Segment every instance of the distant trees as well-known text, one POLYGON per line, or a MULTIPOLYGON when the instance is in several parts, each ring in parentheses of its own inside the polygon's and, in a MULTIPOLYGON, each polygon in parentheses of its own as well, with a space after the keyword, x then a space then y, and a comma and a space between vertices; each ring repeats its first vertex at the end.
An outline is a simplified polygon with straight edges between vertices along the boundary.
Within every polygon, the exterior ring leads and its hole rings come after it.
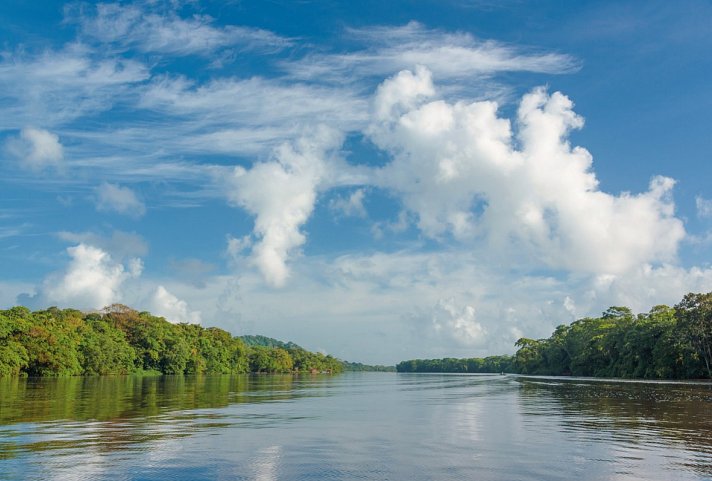
POLYGON ((672 378, 679 379, 712 378, 712 293, 702 294, 689 293, 674 308, 663 305, 654 306, 649 313, 634 315, 628 307, 614 306, 602 313, 601 317, 580 319, 568 325, 559 325, 548 339, 521 338, 514 344, 518 349, 513 357, 501 356, 499 362, 493 362, 497 357, 481 359, 440 359, 403 361, 397 365, 398 372, 508 372, 539 375, 563 375, 632 378, 672 378))
POLYGON ((433 359, 421 359, 409 360, 401 362, 396 365, 397 372, 441 372, 464 373, 487 373, 514 372, 513 367, 513 356, 504 356, 492 356, 484 358, 473 358, 459 359, 455 358, 433 359))
POLYGON ((344 367, 344 371, 355 372, 395 372, 396 370, 395 366, 391 365, 371 365, 355 362, 342 361, 344 367))
MULTIPOLYGON (((40 311, 31 312, 22 306, 0 311, 0 377, 15 376, 62 376, 124 374, 139 372, 151 372, 167 374, 234 373, 261 372, 269 373, 304 372, 342 372, 344 363, 334 357, 307 351, 293 343, 284 344, 285 347, 263 346, 249 346, 241 339, 221 329, 190 324, 173 324, 148 312, 140 312, 120 304, 114 304, 97 313, 85 313, 72 309, 61 310, 55 307, 40 311)), ((262 342, 269 338, 252 336, 262 342)))

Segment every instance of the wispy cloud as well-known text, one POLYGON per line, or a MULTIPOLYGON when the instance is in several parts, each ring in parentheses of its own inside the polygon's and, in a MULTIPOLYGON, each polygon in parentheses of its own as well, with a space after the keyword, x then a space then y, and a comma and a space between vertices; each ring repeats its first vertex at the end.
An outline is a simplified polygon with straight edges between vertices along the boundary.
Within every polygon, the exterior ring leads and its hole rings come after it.
POLYGON ((20 165, 24 168, 37 172, 50 168, 60 169, 64 155, 63 148, 58 136, 46 130, 29 127, 21 130, 19 137, 11 137, 6 143, 6 150, 19 161, 20 165))
POLYGON ((342 196, 332 199, 329 203, 329 207, 337 216, 354 217, 367 217, 367 212, 364 204, 365 194, 366 196, 365 189, 359 188, 350 193, 348 196, 342 196))
POLYGON ((216 26, 213 18, 206 15, 194 15, 188 18, 179 17, 171 8, 157 9, 153 7, 113 3, 96 5, 95 9, 82 7, 77 10, 67 11, 68 19, 79 23, 83 35, 104 43, 109 43, 120 49, 136 48, 141 51, 180 56, 194 54, 207 56, 213 54, 218 50, 229 47, 244 50, 277 51, 292 45, 292 40, 285 38, 263 29, 232 25, 216 26))
POLYGON ((498 71, 520 70, 564 72, 576 63, 565 55, 537 53, 474 39, 470 34, 442 32, 413 23, 400 27, 379 27, 346 30, 346 35, 361 43, 364 49, 346 54, 310 54, 277 60, 286 74, 270 78, 255 77, 243 78, 217 70, 206 81, 174 73, 153 74, 156 66, 122 53, 124 49, 152 51, 162 56, 208 53, 219 48, 285 47, 292 41, 261 30, 218 25, 210 17, 180 17, 174 9, 147 4, 133 5, 103 4, 96 7, 83 6, 66 15, 80 26, 82 43, 67 43, 64 48, 36 53, 4 53, 0 65, 0 102, 9 114, 0 119, 0 129, 21 129, 39 119, 66 142, 65 154, 71 158, 67 165, 116 182, 162 178, 183 181, 206 178, 206 155, 230 155, 245 163, 265 158, 283 142, 299 138, 305 127, 323 123, 345 132, 358 132, 368 126, 372 87, 359 84, 365 78, 378 80, 413 64, 427 64, 445 82, 464 76, 483 76, 479 95, 487 95, 489 87, 496 90, 495 83, 483 79, 498 71), (112 114, 110 123, 79 122, 102 112, 112 114), (124 115, 132 111, 130 120, 124 115))
POLYGON ((62 50, 49 50, 36 54, 21 52, 14 53, 5 51, 0 54, 0 103, 5 113, 0 118, 0 130, 10 130, 23 128, 27 125, 35 125, 39 122, 48 128, 66 123, 82 116, 110 109, 118 99, 130 94, 129 87, 147 79, 149 75, 149 69, 138 61, 124 58, 115 58, 98 55, 85 45, 68 43, 62 50))
POLYGON ((105 182, 95 189, 96 199, 96 210, 103 212, 114 212, 131 217, 137 218, 141 217, 145 214, 146 210, 145 204, 138 198, 134 191, 129 188, 105 182))
POLYGON ((712 218, 712 199, 706 199, 698 195, 695 199, 696 202, 697 214, 698 217, 703 219, 712 218))
POLYGON ((577 70, 579 66, 575 58, 569 55, 549 52, 542 52, 492 41, 480 41, 468 33, 451 33, 435 29, 430 29, 417 22, 411 22, 401 27, 383 26, 347 29, 346 34, 353 40, 361 43, 363 49, 345 53, 313 53, 300 60, 283 62, 282 67, 294 78, 336 82, 353 82, 368 78, 382 78, 404 69, 412 69, 419 65, 426 66, 443 82, 493 76, 497 72, 523 71, 547 73, 565 73, 577 70))
POLYGON ((279 80, 255 77, 248 79, 224 78, 201 84, 197 84, 184 77, 160 77, 150 84, 142 94, 140 107, 169 116, 174 119, 174 127, 181 135, 176 135, 177 147, 182 151, 245 154, 264 153, 285 140, 297 137, 305 126, 325 123, 343 130, 357 130, 367 122, 368 100, 355 92, 338 86, 327 87, 297 83, 285 83, 279 80))
MULTIPOLYGON (((19 45, 0 54, 0 132, 24 170, 3 162, 3 180, 76 200, 63 209, 77 208, 90 197, 99 211, 136 217, 138 231, 147 207, 140 194, 149 194, 152 215, 160 207, 193 207, 214 199, 243 211, 229 216, 223 236, 232 230, 232 215, 252 218, 252 228, 236 223, 227 248, 237 267, 230 275, 206 261, 191 258, 171 263, 172 278, 142 274, 139 258, 148 255, 148 241, 136 233, 90 226, 95 216, 82 231, 62 231, 56 236, 70 243, 65 266, 38 283, 36 301, 94 308, 119 300, 183 321, 205 319, 246 330, 235 319, 260 320, 259 331, 297 339, 304 333, 354 360, 363 357, 363 333, 373 340, 365 361, 387 351, 400 359, 417 355, 470 355, 509 351, 517 335, 545 336, 559 323, 617 302, 641 310, 661 302, 676 302, 685 291, 712 290, 712 270, 677 266, 676 254, 684 238, 690 239, 675 212, 674 180, 658 176, 640 193, 610 194, 599 184, 590 152, 572 144, 571 133, 584 125, 567 96, 538 87, 517 100, 498 75, 516 72, 563 74, 578 70, 579 61, 567 53, 480 39, 467 32, 447 31, 416 23, 343 29, 340 42, 318 45, 244 25, 227 25, 212 17, 187 15, 169 2, 77 4, 67 12, 66 31, 78 34, 64 45, 24 51, 19 45), (377 193, 393 202, 391 218, 374 217, 371 251, 338 256, 309 255, 310 221, 321 205, 341 216, 357 216, 364 225, 377 193), (349 158, 343 140, 356 138, 379 156, 378 162, 349 158), (36 176, 36 172, 61 165, 76 176, 36 176), (327 340, 334 325, 343 333, 341 341, 327 340), (393 252, 392 237, 409 248, 393 252), (255 60, 261 67, 241 69, 255 60)), ((697 198, 699 218, 712 217, 709 199, 697 198)), ((0 239, 22 234, 26 226, 0 228, 0 239)))
POLYGON ((0 226, 0 239, 5 239, 19 236, 24 234, 30 225, 25 223, 19 225, 5 226, 0 226))

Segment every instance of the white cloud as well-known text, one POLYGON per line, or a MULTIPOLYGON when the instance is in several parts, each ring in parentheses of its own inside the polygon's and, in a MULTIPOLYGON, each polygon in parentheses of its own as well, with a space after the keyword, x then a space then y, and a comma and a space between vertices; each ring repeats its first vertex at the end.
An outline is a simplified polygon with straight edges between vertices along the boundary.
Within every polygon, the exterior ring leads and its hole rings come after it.
POLYGON ((438 335, 444 336, 457 343, 466 346, 482 346, 486 340, 487 331, 476 319, 474 306, 466 305, 460 307, 453 298, 439 300, 433 311, 432 318, 432 325, 438 335))
POLYGON ((37 172, 49 168, 60 169, 64 156, 63 147, 57 135, 43 129, 28 127, 21 130, 19 137, 14 137, 9 139, 6 144, 6 148, 11 155, 17 159, 24 168, 37 172))
POLYGON ((135 193, 130 188, 105 182, 95 189, 95 193, 97 197, 96 206, 97 211, 106 212, 114 212, 136 218, 142 217, 146 213, 146 208, 143 202, 139 200, 135 193))
MULTIPOLYGON (((100 4, 88 17, 80 13, 81 41, 53 51, 0 53, 0 130, 17 131, 31 124, 45 127, 35 139, 16 138, 26 160, 37 146, 34 163, 45 168, 65 162, 57 132, 71 149, 71 167, 88 172, 73 183, 111 179, 96 191, 98 209, 140 217, 147 208, 128 186, 138 179, 179 180, 193 192, 166 192, 162 203, 187 206, 221 194, 255 217, 251 233, 228 240, 227 253, 237 259, 238 276, 209 276, 205 265, 195 261, 182 266, 201 280, 140 279, 140 262, 130 258, 147 254, 146 242, 134 233, 63 232, 59 238, 80 244, 67 250, 71 260, 63 271, 49 276, 38 290, 38 300, 77 307, 99 307, 118 300, 147 307, 174 320, 199 321, 200 313, 227 326, 310 343, 353 360, 391 362, 410 357, 469 356, 511 352, 517 336, 544 337, 559 323, 598 313, 611 304, 625 304, 640 312, 659 302, 676 303, 685 292, 712 290, 711 269, 678 267, 675 256, 685 229, 675 215, 671 179, 654 177, 647 192, 611 194, 599 187, 589 152, 568 142, 570 132, 584 125, 566 96, 537 89, 525 96, 514 119, 502 118, 498 102, 472 100, 500 98, 506 90, 495 81, 497 72, 569 72, 578 67, 570 56, 479 40, 467 33, 450 33, 411 23, 402 27, 375 27, 347 30, 349 44, 360 42, 361 50, 335 54, 307 46, 280 58, 283 78, 239 78, 233 69, 192 78, 175 73, 166 58, 185 55, 217 55, 217 62, 247 48, 268 51, 288 47, 291 41, 262 30, 220 25, 206 16, 184 17, 152 1, 139 7, 100 4), (402 208, 395 222, 376 222, 373 232, 380 237, 417 227, 426 239, 407 250, 327 258, 299 256, 308 234, 304 229, 321 194, 338 187, 351 194, 334 199, 330 207, 347 215, 365 215, 364 197, 379 188, 402 208), (351 167, 338 158, 343 135, 365 133, 390 159, 383 168, 351 167), (162 75, 152 76, 151 67, 129 57, 138 51, 160 68, 162 75), (223 165, 227 154, 244 167, 209 166, 213 153, 223 165), (324 124, 333 127, 305 135, 305 127, 324 124), (117 107, 109 122, 99 115, 117 107), (213 188, 221 177, 228 192, 213 188), (390 75, 371 96, 375 83, 390 75), (264 280, 282 290, 264 289, 264 280), (259 272, 243 268, 251 262, 259 272)), ((709 201, 699 197, 698 216, 709 217, 709 201)), ((3 300, 18 288, 1 286, 3 300)), ((16 235, 12 227, 0 234, 16 235)))
POLYGON ((152 314, 163 317, 172 322, 176 322, 201 323, 201 313, 198 311, 190 311, 188 304, 184 301, 179 299, 160 284, 156 289, 150 301, 150 309, 152 314))
POLYGON ((7 226, 0 226, 0 239, 5 239, 19 236, 26 232, 27 228, 31 225, 24 223, 23 224, 7 226))
POLYGON ((266 154, 287 140, 299 138, 306 127, 325 124, 340 130, 357 130, 368 123, 368 101, 357 92, 337 85, 327 87, 300 83, 286 83, 279 80, 256 77, 247 79, 231 78, 222 78, 199 84, 183 77, 156 77, 143 92, 141 99, 141 107, 167 116, 173 120, 165 127, 171 134, 171 142, 166 142, 169 148, 181 153, 188 152, 210 152, 243 155, 266 154))
POLYGON ((564 307, 572 316, 576 317, 576 306, 575 302, 571 297, 567 296, 566 296, 563 303, 564 307))
POLYGON ((130 259, 126 265, 117 262, 106 252, 96 247, 81 243, 76 246, 67 248, 71 260, 64 272, 51 275, 44 281, 39 297, 47 304, 55 303, 65 307, 98 309, 122 300, 122 285, 126 280, 137 277, 141 274, 143 267, 140 259, 130 259))
POLYGON ((353 82, 366 78, 383 77, 404 69, 411 69, 418 65, 426 66, 443 80, 461 81, 467 77, 471 87, 474 79, 480 88, 486 84, 479 82, 497 72, 522 71, 557 73, 569 72, 578 69, 578 64, 571 56, 548 52, 544 53, 519 48, 493 41, 476 40, 470 33, 451 33, 428 28, 416 22, 411 22, 404 26, 398 27, 387 26, 350 29, 346 32, 353 40, 360 41, 365 47, 361 50, 344 54, 314 54, 297 61, 283 62, 283 68, 296 78, 323 81, 353 82))
POLYGON ((39 120, 47 127, 63 124, 88 114, 109 110, 118 98, 134 95, 130 87, 148 78, 150 73, 144 65, 134 60, 99 56, 82 44, 68 44, 63 50, 48 50, 36 55, 0 52, 0 100, 3 106, 4 115, 0 117, 0 130, 20 129, 24 126, 36 124, 39 120))
POLYGON ((681 300, 683 295, 692 292, 712 292, 712 268, 694 267, 688 269, 678 266, 666 264, 656 267, 644 263, 623 275, 612 275, 596 276, 591 279, 588 291, 578 293, 578 298, 590 311, 592 303, 599 306, 604 302, 610 305, 617 305, 628 306, 635 312, 646 312, 655 305, 660 304, 674 305, 681 300))
MULTIPOLYGON (((341 145, 342 137, 337 131, 321 126, 311 136, 303 137, 293 144, 285 144, 278 149, 273 160, 256 164, 248 170, 237 166, 228 182, 228 198, 232 204, 242 207, 255 216, 254 236, 258 239, 252 248, 252 261, 262 273, 269 284, 278 287, 284 285, 289 274, 287 259, 307 240, 300 228, 312 214, 318 191, 329 180, 330 170, 328 159, 334 149, 341 145)), ((243 242, 237 244, 232 240, 228 249, 233 252, 245 246, 243 242)))
POLYGON ((432 97, 435 93, 428 70, 421 68, 414 73, 402 72, 385 82, 378 90, 374 108, 376 120, 368 131, 375 143, 393 156, 393 160, 377 173, 376 182, 382 187, 394 190, 402 197, 405 207, 416 215, 418 227, 428 236, 440 239, 449 234, 464 242, 488 242, 492 250, 506 255, 519 252, 510 262, 592 273, 619 273, 648 262, 672 261, 685 234, 682 223, 675 215, 671 191, 675 181, 661 176, 653 179, 647 192, 635 195, 624 193, 617 196, 600 191, 591 167, 592 157, 584 148, 570 146, 567 138, 570 131, 583 125, 583 120, 572 111, 572 101, 560 93, 548 94, 542 89, 536 89, 523 97, 518 112, 516 133, 512 132, 510 121, 497 116, 498 104, 486 101, 449 103, 432 97))
POLYGON ((76 19, 80 24, 84 34, 103 42, 115 44, 124 48, 135 47, 145 52, 154 52, 172 55, 188 55, 192 54, 209 55, 222 48, 233 47, 245 50, 277 51, 292 45, 291 40, 262 29, 229 25, 222 27, 214 26, 214 19, 206 15, 194 15, 189 18, 181 18, 174 11, 155 12, 133 5, 124 6, 115 4, 97 4, 96 15, 88 15, 81 11, 76 19))
POLYGON ((336 197, 329 202, 329 207, 335 214, 347 217, 366 217, 367 213, 363 203, 365 196, 365 190, 361 188, 354 191, 349 195, 345 197, 336 197))
MULTIPOLYGON (((144 145, 149 151, 156 145, 161 145, 165 155, 172 152, 183 156, 187 152, 226 153, 236 155, 264 155, 288 139, 298 138, 305 127, 323 123, 344 131, 360 131, 369 123, 367 90, 352 83, 368 79, 369 89, 374 78, 386 76, 404 68, 413 68, 418 64, 430 66, 442 80, 463 79, 460 72, 443 72, 431 65, 439 61, 444 65, 466 65, 472 75, 498 68, 505 70, 566 70, 572 63, 567 56, 530 54, 492 43, 477 42, 467 35, 450 35, 412 23, 408 28, 418 36, 410 41, 403 51, 417 50, 416 44, 427 36, 430 54, 411 58, 394 51, 389 54, 392 60, 383 60, 383 52, 362 51, 344 58, 333 55, 308 55, 301 59, 285 61, 283 66, 292 77, 270 79, 255 77, 245 79, 234 77, 217 77, 201 83, 182 76, 156 76, 141 92, 140 106, 171 120, 162 125, 154 123, 151 133, 138 129, 126 129, 114 134, 122 143, 133 147, 144 145), (450 62, 444 58, 439 41, 444 45, 454 42, 466 50, 482 52, 465 63, 450 62), (295 81, 296 72, 320 67, 322 71, 306 74, 295 81), (363 68, 353 70, 350 66, 364 62, 363 68), (370 67, 373 61, 380 66, 375 71, 370 67)), ((491 80, 477 77, 477 96, 487 95, 495 87, 491 80)), ((403 38, 390 34, 394 49, 403 38)), ((350 35, 365 38, 366 33, 352 31, 350 35)), ((382 31, 375 29, 371 42, 382 31)))
MULTIPOLYGON (((368 124, 368 97, 361 81, 366 80, 370 88, 377 75, 381 78, 403 68, 414 68, 414 62, 430 66, 443 79, 454 80, 460 73, 441 71, 442 57, 452 51, 468 52, 467 68, 477 79, 477 95, 487 95, 494 84, 477 72, 508 70, 563 71, 571 62, 567 56, 541 54, 476 40, 466 34, 450 34, 413 23, 404 27, 352 30, 346 33, 364 44, 364 50, 341 59, 338 55, 292 56, 283 65, 288 75, 271 79, 215 76, 205 82, 169 73, 152 76, 151 67, 122 53, 129 48, 162 55, 206 54, 224 49, 280 49, 293 41, 259 29, 219 25, 207 16, 180 18, 174 9, 156 4, 129 5, 101 4, 95 8, 88 5, 73 7, 67 17, 81 26, 80 42, 70 43, 60 50, 50 50, 37 54, 5 53, 0 62, 0 96, 7 114, 0 119, 0 128, 17 129, 41 118, 47 127, 62 126, 63 136, 72 140, 72 166, 98 173, 104 178, 125 182, 130 178, 176 178, 183 181, 202 174, 201 167, 189 159, 191 154, 227 154, 260 158, 287 140, 298 138, 305 127, 323 122, 345 132, 359 131, 368 124), (118 114, 107 127, 87 129, 83 124, 71 125, 88 115, 110 110, 116 106, 134 110, 136 117, 129 124, 118 114), (295 81, 295 71, 318 65, 338 76, 317 74, 295 81), (383 35, 389 45, 376 49, 375 37, 383 35), (371 63, 380 67, 371 72, 371 63), (150 127, 143 121, 150 117, 150 127)), ((209 188, 201 192, 209 196, 209 188)))
POLYGON ((413 223, 408 211, 402 209, 394 221, 375 222, 371 229, 374 238, 378 239, 382 239, 386 233, 404 233, 412 223, 413 223))
POLYGON ((706 199, 698 195, 695 199, 696 200, 697 216, 700 218, 712 218, 712 199, 706 199))
POLYGON ((252 237, 249 235, 238 238, 228 236, 227 243, 227 253, 231 258, 236 259, 240 258, 246 250, 252 247, 253 243, 254 243, 252 237))
POLYGON ((584 275, 573 274, 556 277, 542 273, 532 274, 517 270, 502 269, 499 259, 489 256, 487 249, 481 246, 474 252, 456 250, 429 252, 407 251, 326 257, 311 256, 293 259, 290 267, 297 282, 288 282, 279 290, 264 289, 263 279, 256 273, 244 271, 237 280, 234 276, 216 276, 206 280, 206 287, 199 291, 186 289, 182 297, 211 321, 236 333, 260 333, 310 346, 320 346, 345 359, 373 362, 390 362, 419 357, 472 357, 515 352, 514 342, 520 337, 540 338, 549 336, 557 325, 585 316, 596 316, 612 305, 628 305, 636 312, 646 312, 655 304, 675 305, 687 292, 709 292, 712 288, 712 269, 685 268, 668 265, 658 267, 646 266, 616 276, 584 275))

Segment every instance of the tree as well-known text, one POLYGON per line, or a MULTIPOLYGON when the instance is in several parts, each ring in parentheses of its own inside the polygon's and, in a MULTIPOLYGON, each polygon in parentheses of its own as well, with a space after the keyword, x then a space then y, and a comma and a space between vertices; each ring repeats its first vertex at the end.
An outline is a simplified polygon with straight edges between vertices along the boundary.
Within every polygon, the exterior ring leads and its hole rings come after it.
POLYGON ((515 346, 519 348, 515 356, 515 366, 517 367, 518 371, 524 374, 535 374, 540 373, 540 369, 542 361, 542 346, 544 342, 543 340, 537 340, 526 338, 521 338, 515 342, 515 346))
POLYGON ((0 377, 19 375, 28 365, 29 357, 26 349, 20 341, 21 335, 28 329, 31 324, 31 314, 29 310, 23 307, 16 307, 6 311, 0 311, 0 377))
POLYGON ((88 320, 86 327, 83 332, 79 347, 82 358, 83 373, 89 375, 126 374, 135 371, 137 357, 134 349, 128 342, 124 333, 100 319, 88 320))
POLYGON ((675 306, 675 312, 683 332, 697 354, 704 364, 707 376, 712 378, 712 293, 702 294, 697 294, 689 293, 684 297, 680 303, 675 306))
POLYGON ((56 308, 50 308, 46 310, 34 312, 30 317, 30 327, 22 333, 19 340, 27 351, 28 360, 25 372, 31 376, 67 376, 78 375, 82 373, 79 350, 80 337, 79 330, 84 326, 80 311, 68 310, 61 311, 56 308))
POLYGON ((174 335, 165 338, 164 343, 165 348, 161 354, 159 364, 161 372, 165 374, 184 374, 189 361, 191 357, 191 348, 184 338, 178 335, 174 335))
POLYGON ((287 372, 291 371, 293 367, 293 363, 292 359, 287 351, 281 348, 274 348, 258 346, 252 346, 250 356, 250 371, 260 373, 270 373, 287 372))

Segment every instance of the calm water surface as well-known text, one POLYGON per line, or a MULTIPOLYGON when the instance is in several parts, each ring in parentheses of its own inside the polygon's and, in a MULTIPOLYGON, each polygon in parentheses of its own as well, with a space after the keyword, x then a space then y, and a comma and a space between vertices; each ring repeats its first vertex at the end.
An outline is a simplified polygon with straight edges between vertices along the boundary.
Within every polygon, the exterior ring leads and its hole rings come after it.
POLYGON ((507 376, 366 373, 335 376, 222 376, 141 378, 133 377, 81 378, 54 380, 0 380, 0 480, 404 480, 712 480, 712 388, 711 384, 595 381, 590 380, 507 376))

